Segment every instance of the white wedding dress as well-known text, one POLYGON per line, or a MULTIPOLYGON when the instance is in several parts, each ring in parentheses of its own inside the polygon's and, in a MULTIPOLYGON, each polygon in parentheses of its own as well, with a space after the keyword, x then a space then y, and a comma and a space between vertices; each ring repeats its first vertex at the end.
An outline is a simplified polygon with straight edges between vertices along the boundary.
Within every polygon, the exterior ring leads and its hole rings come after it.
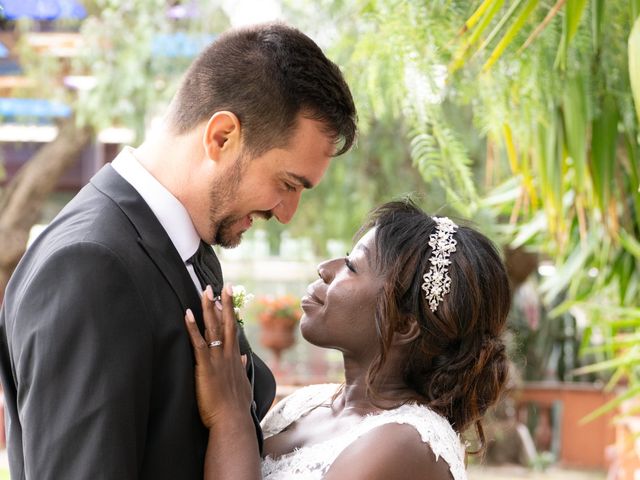
MULTIPOLYGON (((464 449, 459 437, 446 419, 427 407, 413 404, 408 404, 398 408, 366 416, 356 427, 327 441, 300 448, 276 458, 265 457, 262 464, 262 475, 265 480, 313 480, 323 478, 338 455, 356 439, 373 429, 384 424, 395 423, 411 425, 418 431, 423 442, 428 443, 437 459, 441 457, 448 463, 453 480, 467 480, 464 462, 464 449)), ((265 438, 275 435, 319 405, 330 402, 339 387, 335 384, 321 384, 302 388, 281 401, 267 414, 262 423, 265 438)))

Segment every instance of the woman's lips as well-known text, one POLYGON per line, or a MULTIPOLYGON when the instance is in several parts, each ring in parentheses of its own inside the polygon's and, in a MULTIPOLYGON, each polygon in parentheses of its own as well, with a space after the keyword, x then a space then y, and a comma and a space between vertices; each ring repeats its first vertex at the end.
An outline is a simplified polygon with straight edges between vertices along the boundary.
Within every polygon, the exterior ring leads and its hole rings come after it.
POLYGON ((309 290, 308 289, 307 294, 307 295, 303 296, 301 300, 301 305, 303 309, 305 305, 323 305, 323 302, 315 295, 313 291, 309 290))

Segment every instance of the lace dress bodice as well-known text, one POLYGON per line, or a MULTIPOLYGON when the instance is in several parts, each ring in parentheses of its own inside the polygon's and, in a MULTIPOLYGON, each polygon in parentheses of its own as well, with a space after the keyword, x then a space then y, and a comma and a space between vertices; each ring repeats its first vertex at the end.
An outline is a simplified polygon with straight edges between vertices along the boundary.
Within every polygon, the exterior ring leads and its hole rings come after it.
MULTIPOLYGON (((289 479, 304 480, 321 479, 341 452, 353 442, 371 430, 384 424, 395 423, 411 425, 418 431, 423 442, 428 444, 437 459, 441 457, 448 463, 453 480, 466 480, 464 461, 464 449, 458 435, 446 419, 427 407, 414 404, 407 404, 395 409, 365 416, 357 426, 326 441, 300 448, 276 458, 265 457, 262 464, 262 475, 265 480, 282 480, 289 479)), ((305 387, 279 402, 267 415, 261 424, 265 438, 275 435, 300 418, 321 404, 330 402, 339 386, 335 384, 323 384, 305 387)))

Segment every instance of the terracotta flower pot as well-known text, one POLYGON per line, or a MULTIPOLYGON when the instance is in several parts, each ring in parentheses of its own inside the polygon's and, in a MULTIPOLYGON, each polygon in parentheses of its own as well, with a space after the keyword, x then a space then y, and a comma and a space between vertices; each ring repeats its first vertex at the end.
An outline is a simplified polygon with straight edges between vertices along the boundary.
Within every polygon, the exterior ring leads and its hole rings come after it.
POLYGON ((288 322, 282 322, 275 321, 261 324, 261 331, 260 340, 263 346, 274 351, 280 352, 292 346, 295 341, 294 329, 295 325, 288 322))
POLYGON ((283 373, 280 367, 281 353, 295 343, 295 330, 302 313, 299 307, 299 299, 289 295, 284 295, 276 298, 270 297, 264 297, 258 300, 264 309, 258 314, 259 325, 261 329, 260 334, 260 341, 263 346, 271 350, 274 355, 274 359, 271 365, 274 374, 278 375, 283 373))
POLYGON ((273 362, 271 366, 274 375, 279 376, 283 374, 281 363, 282 352, 292 346, 295 342, 295 335, 294 331, 296 324, 289 319, 284 318, 280 319, 272 317, 269 321, 261 322, 260 342, 265 347, 269 349, 273 352, 273 362))

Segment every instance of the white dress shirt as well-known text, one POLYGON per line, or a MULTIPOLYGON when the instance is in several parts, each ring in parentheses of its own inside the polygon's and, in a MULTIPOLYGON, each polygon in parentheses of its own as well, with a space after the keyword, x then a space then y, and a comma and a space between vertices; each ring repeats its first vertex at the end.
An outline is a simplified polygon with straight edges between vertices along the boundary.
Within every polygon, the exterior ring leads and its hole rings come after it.
POLYGON ((202 293, 201 285, 191 264, 186 262, 196 253, 199 246, 200 238, 187 211, 180 201, 153 176, 143 166, 134 155, 134 149, 130 147, 125 147, 112 162, 112 166, 142 197, 157 218, 169 237, 179 254, 187 269, 198 292, 202 293))

